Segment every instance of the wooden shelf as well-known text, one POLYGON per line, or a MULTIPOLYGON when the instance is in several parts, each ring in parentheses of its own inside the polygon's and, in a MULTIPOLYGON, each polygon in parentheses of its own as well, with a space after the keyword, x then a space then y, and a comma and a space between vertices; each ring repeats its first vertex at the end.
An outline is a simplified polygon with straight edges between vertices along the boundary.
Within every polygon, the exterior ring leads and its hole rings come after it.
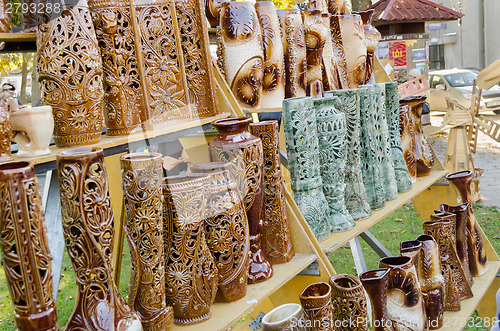
POLYGON ((274 273, 273 277, 266 281, 256 284, 248 285, 247 290, 247 295, 241 299, 231 303, 217 303, 211 306, 212 317, 206 321, 202 323, 185 326, 178 325, 174 325, 173 330, 178 330, 187 331, 191 330, 195 331, 202 330, 226 330, 244 315, 252 311, 253 309, 288 282, 311 263, 316 260, 316 255, 312 254, 296 254, 290 262, 283 264, 273 265, 274 273))
POLYGON ((387 201, 385 206, 381 209, 373 211, 371 216, 362 220, 356 221, 356 226, 349 230, 342 232, 337 232, 331 233, 329 237, 319 243, 321 248, 326 253, 332 252, 347 243, 351 239, 357 236, 367 230, 385 217, 422 192, 445 175, 448 172, 445 170, 435 170, 425 177, 419 177, 410 191, 399 194, 397 198, 391 201, 387 201))
POLYGON ((20 33, 13 32, 11 33, 0 33, 0 41, 11 42, 35 42, 36 40, 36 33, 20 33))

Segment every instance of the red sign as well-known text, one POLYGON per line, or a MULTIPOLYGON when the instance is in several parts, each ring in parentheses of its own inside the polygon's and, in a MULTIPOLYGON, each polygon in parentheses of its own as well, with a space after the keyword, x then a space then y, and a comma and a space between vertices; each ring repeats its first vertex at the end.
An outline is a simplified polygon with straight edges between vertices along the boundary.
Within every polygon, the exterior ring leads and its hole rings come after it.
POLYGON ((389 45, 389 58, 393 60, 394 60, 395 64, 396 67, 401 66, 405 66, 407 65, 406 52, 406 43, 404 42, 390 42, 389 45))

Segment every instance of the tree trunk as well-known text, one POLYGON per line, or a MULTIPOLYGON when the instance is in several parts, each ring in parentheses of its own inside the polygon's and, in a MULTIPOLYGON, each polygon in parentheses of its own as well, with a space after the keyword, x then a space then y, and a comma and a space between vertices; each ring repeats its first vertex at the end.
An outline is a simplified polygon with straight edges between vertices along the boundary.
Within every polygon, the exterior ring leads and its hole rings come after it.
POLYGON ((351 0, 352 6, 352 10, 355 11, 362 11, 367 9, 372 4, 371 0, 351 0))
POLYGON ((22 78, 20 92, 20 100, 24 105, 27 101, 27 96, 26 89, 27 83, 28 67, 28 63, 31 59, 31 56, 24 54, 23 53, 22 58, 22 72, 21 70, 22 78))

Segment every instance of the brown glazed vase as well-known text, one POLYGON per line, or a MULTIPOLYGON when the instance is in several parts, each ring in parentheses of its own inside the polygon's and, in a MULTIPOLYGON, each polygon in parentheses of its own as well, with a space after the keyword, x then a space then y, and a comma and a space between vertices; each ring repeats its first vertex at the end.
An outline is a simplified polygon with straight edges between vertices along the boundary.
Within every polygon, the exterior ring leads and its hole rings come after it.
POLYGON ((27 162, 5 162, 0 165, 0 245, 2 256, 2 263, 10 296, 13 303, 17 328, 21 331, 36 330, 58 330, 56 304, 53 295, 51 256, 48 246, 42 204, 39 192, 38 183, 33 166, 27 162))
POLYGON ((400 243, 399 247, 401 256, 407 256, 411 258, 417 272, 417 276, 418 276, 419 264, 418 266, 419 260, 419 256, 421 248, 421 244, 419 241, 415 240, 409 240, 411 241, 406 241, 400 242, 400 243))
POLYGON ((414 123, 411 108, 408 104, 402 104, 400 99, 399 116, 399 130, 401 138, 401 145, 403 152, 404 157, 408 170, 411 179, 413 183, 416 181, 417 175, 417 166, 416 135, 414 123))
POLYGON ((80 1, 77 5, 64 8, 64 16, 54 12, 52 19, 43 17, 47 20, 38 25, 37 34, 37 69, 43 103, 52 107, 54 119, 54 141, 58 147, 83 145, 97 143, 101 138, 101 134, 103 115, 103 85, 102 77, 103 71, 100 53, 90 12, 85 1, 80 1))
POLYGON ((114 219, 109 194, 106 168, 104 162, 104 154, 102 148, 90 147, 84 147, 64 151, 57 154, 57 161, 63 230, 67 249, 76 275, 77 290, 74 310, 65 327, 66 330, 98 330, 102 329, 135 330, 142 330, 139 315, 131 310, 119 293, 112 276, 112 255, 114 236, 114 219))
POLYGON ((202 174, 172 176, 164 178, 163 195, 164 247, 166 266, 165 278, 166 284, 166 304, 173 307, 175 324, 195 324, 206 320, 211 317, 210 307, 215 299, 217 289, 218 277, 217 267, 207 245, 204 227, 206 216, 207 188, 210 179, 208 175, 202 174))
POLYGON ((375 269, 366 271, 360 274, 360 280, 370 299, 372 308, 372 331, 393 331, 392 321, 389 319, 387 309, 387 292, 390 270, 386 268, 379 269, 375 269))
POLYGON ((360 15, 362 21, 365 39, 367 51, 366 58, 366 75, 364 80, 364 84, 368 84, 373 74, 374 70, 374 54, 378 44, 381 38, 381 33, 377 29, 372 26, 372 15, 374 11, 373 8, 365 11, 357 12, 355 13, 360 15))
POLYGON ((4 107, 0 104, 0 162, 4 162, 7 161, 12 160, 11 152, 12 132, 12 125, 10 119, 9 111, 4 107))
POLYGON ((306 83, 307 55, 302 17, 299 10, 295 9, 288 9, 284 11, 283 33, 283 42, 285 62, 285 98, 306 97, 306 83))
POLYGON ((224 3, 229 2, 229 0, 206 0, 205 3, 205 15, 207 18, 209 23, 212 28, 215 28, 219 26, 220 16, 221 7, 222 7, 224 3))
POLYGON ((342 41, 346 62, 347 73, 349 78, 350 88, 354 88, 364 83, 366 75, 366 59, 367 49, 360 15, 354 14, 350 14, 346 15, 339 15, 340 29, 342 37, 342 41))
POLYGON ((415 135, 416 152, 417 172, 417 176, 427 176, 431 171, 434 165, 434 153, 423 131, 421 118, 422 116, 422 108, 427 96, 411 96, 401 99, 400 100, 400 105, 407 105, 411 107, 411 113, 415 135))
POLYGON ((243 201, 234 178, 228 169, 229 163, 209 162, 190 166, 193 173, 204 173, 210 176, 209 180, 205 222, 204 226, 208 245, 218 269, 218 301, 231 302, 246 296, 249 267, 249 232, 247 216, 243 201))
POLYGON ((472 206, 470 185, 473 175, 472 171, 467 170, 449 174, 445 177, 454 185, 460 196, 462 203, 468 203, 469 205, 466 224, 466 234, 469 259, 469 265, 470 271, 473 277, 483 275, 488 269, 486 252, 484 246, 482 236, 474 214, 472 206))
POLYGON ((308 329, 309 330, 325 331, 332 330, 332 323, 331 286, 323 282, 312 284, 306 287, 299 296, 302 307, 304 311, 304 315, 308 329))
POLYGON ((441 272, 441 265, 438 245, 432 236, 426 235, 420 235, 417 239, 421 244, 418 267, 417 271, 425 305, 427 317, 429 321, 429 328, 432 330, 441 328, 443 324, 444 294, 445 285, 443 276, 441 272))
POLYGON ((416 270, 410 257, 404 256, 397 257, 386 257, 381 259, 379 264, 381 268, 389 268, 389 278, 387 290, 387 306, 388 316, 392 322, 395 331, 409 330, 418 331, 428 330, 427 320, 419 281, 418 280, 416 270))
POLYGON ((307 66, 306 73, 306 95, 315 98, 319 98, 323 96, 323 51, 329 31, 323 22, 321 15, 321 11, 317 10, 307 11, 301 11, 303 20, 306 51, 307 56, 306 59, 307 66))
POLYGON ((252 120, 249 118, 227 118, 218 120, 212 122, 212 125, 217 129, 218 133, 217 137, 209 143, 210 154, 213 161, 230 163, 229 169, 236 181, 244 202, 249 224, 250 242, 250 262, 248 283, 253 283, 265 280, 272 276, 273 270, 270 264, 261 248, 261 233, 263 225, 262 215, 264 215, 263 211, 263 152, 261 139, 252 135, 248 130, 248 125, 252 120))
POLYGON ((271 264, 276 264, 289 262, 295 254, 292 242, 290 228, 284 194, 284 186, 282 178, 279 148, 279 130, 277 120, 265 121, 250 124, 250 132, 255 136, 261 139, 263 146, 264 165, 263 172, 263 195, 264 221, 261 233, 261 245, 265 256, 271 264))
POLYGON ((131 278, 129 286, 129 293, 128 303, 139 315, 141 319, 143 330, 167 330, 173 325, 173 314, 172 307, 167 307, 165 301, 165 269, 163 227, 163 212, 161 182, 162 174, 162 155, 158 153, 130 153, 120 157, 124 202, 125 223, 124 228, 129 245, 131 256, 131 278))
POLYGON ((334 323, 342 325, 342 330, 354 330, 359 331, 368 330, 367 304, 362 284, 356 277, 348 274, 339 274, 331 277, 329 281, 332 289, 332 319, 334 323))

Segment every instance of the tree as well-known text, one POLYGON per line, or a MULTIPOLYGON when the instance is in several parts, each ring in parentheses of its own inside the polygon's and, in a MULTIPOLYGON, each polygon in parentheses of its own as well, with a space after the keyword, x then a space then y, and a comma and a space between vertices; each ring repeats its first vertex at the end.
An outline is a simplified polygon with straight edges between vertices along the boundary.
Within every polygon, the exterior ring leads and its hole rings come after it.
POLYGON ((371 0, 351 0, 352 6, 352 10, 355 11, 361 11, 366 10, 369 6, 373 5, 372 4, 371 0))
POLYGON ((294 7, 295 6, 295 2, 292 0, 272 0, 277 10, 278 9, 289 9, 294 7))

